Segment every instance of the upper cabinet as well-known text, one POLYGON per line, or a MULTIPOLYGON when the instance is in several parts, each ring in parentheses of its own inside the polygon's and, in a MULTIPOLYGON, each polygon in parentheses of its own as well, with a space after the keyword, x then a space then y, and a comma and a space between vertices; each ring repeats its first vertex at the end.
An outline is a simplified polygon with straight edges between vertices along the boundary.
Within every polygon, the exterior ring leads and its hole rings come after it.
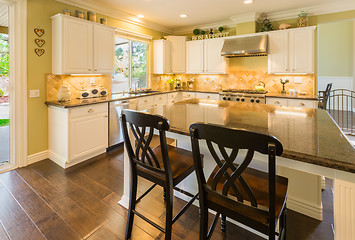
POLYGON ((186 69, 185 68, 186 63, 185 57, 186 59, 186 38, 188 37, 182 36, 167 36, 165 40, 153 40, 154 48, 154 67, 153 74, 164 74, 181 73, 185 73, 186 69))
POLYGON ((156 74, 168 74, 172 73, 171 70, 171 57, 170 44, 171 43, 166 40, 163 39, 159 40, 155 40, 153 41, 154 55, 154 68, 153 73, 156 74))
POLYGON ((277 31, 268 33, 268 43, 269 47, 268 62, 268 72, 271 74, 281 74, 285 73, 300 74, 314 74, 314 33, 315 27, 304 27, 306 28, 301 28, 277 31))
POLYGON ((223 46, 224 39, 220 38, 214 39, 201 40, 191 41, 186 42, 186 72, 189 73, 196 74, 200 73, 223 74, 228 73, 228 59, 221 56, 221 50, 223 46))
POLYGON ((185 36, 167 36, 166 38, 169 43, 170 43, 171 57, 171 72, 174 73, 185 73, 186 69, 185 70, 186 60, 186 41, 187 37, 185 36))
POLYGON ((85 20, 61 14, 58 14, 52 17, 52 74, 112 74, 114 71, 114 28, 85 20))

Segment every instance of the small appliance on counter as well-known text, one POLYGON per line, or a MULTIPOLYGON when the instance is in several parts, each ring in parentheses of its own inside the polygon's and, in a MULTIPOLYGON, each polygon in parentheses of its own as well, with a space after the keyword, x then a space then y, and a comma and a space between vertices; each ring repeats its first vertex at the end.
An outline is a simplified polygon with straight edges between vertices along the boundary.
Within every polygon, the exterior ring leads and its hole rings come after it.
POLYGON ((71 97, 71 95, 70 90, 68 86, 62 85, 59 89, 57 96, 58 101, 61 102, 65 102, 70 101, 71 97))
POLYGON ((107 96, 107 89, 106 89, 102 86, 100 86, 99 89, 99 97, 103 97, 107 96))
POLYGON ((88 89, 83 88, 79 91, 79 95, 78 97, 79 99, 83 99, 90 98, 90 91, 86 90, 88 89))
POLYGON ((99 87, 98 87, 94 84, 92 84, 90 88, 90 97, 93 98, 98 97, 100 96, 99 87))

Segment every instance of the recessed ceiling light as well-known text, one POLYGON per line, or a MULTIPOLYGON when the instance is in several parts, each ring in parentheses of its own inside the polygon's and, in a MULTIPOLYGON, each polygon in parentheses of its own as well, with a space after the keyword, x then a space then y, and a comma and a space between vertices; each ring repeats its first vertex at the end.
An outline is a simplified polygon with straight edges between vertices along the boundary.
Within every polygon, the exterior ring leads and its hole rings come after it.
POLYGON ((140 14, 136 16, 139 18, 144 18, 144 15, 140 14))
POLYGON ((187 16, 187 14, 180 14, 181 19, 182 18, 186 18, 187 16))
POLYGON ((253 3, 253 0, 244 0, 244 4, 249 4, 253 3))

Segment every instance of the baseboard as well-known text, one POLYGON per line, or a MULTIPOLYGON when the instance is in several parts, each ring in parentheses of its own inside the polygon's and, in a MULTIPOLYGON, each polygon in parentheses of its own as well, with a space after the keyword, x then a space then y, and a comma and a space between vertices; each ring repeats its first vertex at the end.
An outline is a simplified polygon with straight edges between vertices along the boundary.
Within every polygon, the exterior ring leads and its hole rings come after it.
POLYGON ((43 160, 49 158, 49 152, 48 150, 44 150, 46 151, 39 152, 28 156, 27 159, 27 165, 29 165, 43 160))
POLYGON ((58 155, 51 151, 49 151, 49 156, 50 160, 51 160, 63 168, 67 167, 66 166, 66 160, 58 155))
POLYGON ((318 206, 303 200, 288 195, 287 200, 287 208, 297 212, 303 214, 321 221, 323 218, 323 210, 322 206, 318 206))

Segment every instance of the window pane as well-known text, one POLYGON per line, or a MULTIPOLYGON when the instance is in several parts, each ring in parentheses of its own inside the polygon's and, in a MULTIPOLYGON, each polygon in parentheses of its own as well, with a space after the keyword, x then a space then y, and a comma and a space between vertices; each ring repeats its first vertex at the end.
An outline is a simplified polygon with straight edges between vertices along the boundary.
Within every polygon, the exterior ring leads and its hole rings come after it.
POLYGON ((147 86, 147 55, 148 45, 147 43, 137 42, 132 42, 132 86, 136 86, 134 85, 139 80, 138 87, 142 88, 140 87, 146 88, 147 86))
POLYGON ((115 40, 116 43, 115 48, 115 73, 113 74, 112 89, 112 93, 125 91, 129 90, 129 41, 125 39, 116 37, 115 40))

